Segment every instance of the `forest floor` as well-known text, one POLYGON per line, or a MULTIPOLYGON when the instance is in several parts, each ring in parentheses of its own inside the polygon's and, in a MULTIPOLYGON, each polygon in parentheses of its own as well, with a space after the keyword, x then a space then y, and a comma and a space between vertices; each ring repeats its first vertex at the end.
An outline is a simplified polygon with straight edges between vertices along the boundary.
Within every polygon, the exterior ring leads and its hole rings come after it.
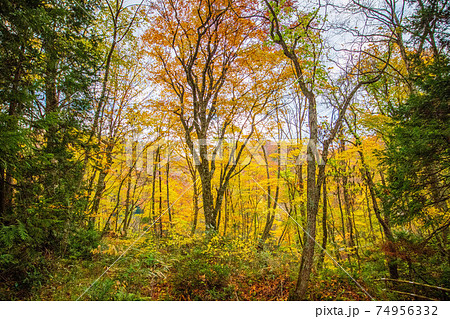
MULTIPOLYGON (((37 300, 230 300, 287 300, 290 292, 295 285, 300 256, 299 251, 279 247, 260 251, 243 240, 215 237, 208 241, 198 238, 182 238, 160 239, 144 238, 136 241, 136 237, 128 238, 110 238, 106 237, 95 251, 93 259, 84 259, 74 258, 55 261, 50 280, 36 291, 32 299, 37 300)), ((316 270, 312 274, 308 292, 308 300, 370 300, 351 278, 335 265, 330 258, 325 257, 324 265, 320 271, 316 270)), ((381 283, 361 277, 367 269, 356 263, 352 265, 342 259, 341 264, 359 284, 379 299, 390 299, 383 291, 381 283)), ((369 257, 364 265, 371 265, 372 275, 377 264, 376 258, 371 261, 369 257)))

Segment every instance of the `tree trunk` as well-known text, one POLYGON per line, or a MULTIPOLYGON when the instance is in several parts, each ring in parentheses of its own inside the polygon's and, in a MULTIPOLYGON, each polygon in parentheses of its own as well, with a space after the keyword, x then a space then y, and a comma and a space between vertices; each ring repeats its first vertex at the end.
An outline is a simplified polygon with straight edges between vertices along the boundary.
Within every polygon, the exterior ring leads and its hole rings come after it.
POLYGON ((229 201, 230 193, 228 189, 227 190, 225 193, 224 212, 224 226, 223 235, 225 238, 227 231, 228 224, 229 218, 229 201))
POLYGON ((203 208, 205 220, 205 229, 207 232, 216 230, 216 220, 217 216, 214 207, 214 201, 212 191, 211 178, 211 174, 209 168, 209 162, 207 156, 206 149, 202 153, 203 145, 200 146, 201 151, 200 152, 203 157, 201 158, 201 162, 198 168, 199 175, 201 180, 203 208))
POLYGON ((193 203, 194 217, 190 234, 192 236, 194 235, 197 227, 198 218, 199 210, 199 206, 198 202, 199 194, 197 179, 197 169, 193 164, 191 160, 187 157, 187 162, 193 185, 193 203))
POLYGON ((339 181, 340 180, 336 179, 337 187, 337 195, 339 208, 341 220, 342 235, 342 239, 345 247, 347 247, 346 232, 344 215, 342 207, 341 195, 339 194, 341 193, 339 185, 339 181))
POLYGON ((322 248, 319 258, 318 265, 318 269, 322 269, 324 260, 325 253, 327 242, 328 231, 327 230, 327 203, 326 178, 323 183, 323 202, 322 227, 322 231, 323 235, 322 240, 322 248))
POLYGON ((199 195, 198 192, 198 188, 196 180, 194 175, 193 181, 194 185, 193 190, 194 191, 193 196, 194 215, 193 223, 192 226, 191 231, 191 235, 192 237, 195 233, 195 231, 197 226, 199 209, 198 200, 199 195))
POLYGON ((365 171, 365 178, 368 185, 372 201, 373 208, 377 219, 382 227, 384 235, 385 235, 388 252, 386 252, 386 257, 389 271, 391 279, 397 279, 399 278, 397 262, 395 255, 396 249, 394 243, 394 238, 389 221, 388 216, 383 217, 379 208, 376 197, 375 188, 372 177, 365 162, 364 156, 360 150, 359 153, 364 171, 365 171))
POLYGON ((96 190, 91 210, 91 218, 95 219, 96 214, 97 216, 100 201, 106 186, 105 180, 108 173, 111 167, 113 161, 112 157, 112 153, 114 146, 112 139, 110 139, 107 146, 106 151, 106 162, 105 166, 100 171, 97 183, 96 190))
POLYGON ((59 106, 57 94, 57 57, 54 51, 54 43, 53 38, 49 40, 44 40, 44 49, 46 52, 47 60, 46 58, 45 87, 45 114, 46 120, 49 120, 48 127, 46 134, 47 148, 52 152, 56 142, 56 133, 58 129, 57 124, 52 117, 54 113, 58 112, 59 106))
POLYGON ((126 198, 125 209, 125 213, 124 218, 121 224, 122 224, 122 227, 123 235, 126 236, 126 227, 125 229, 127 219, 128 219, 130 213, 131 213, 130 203, 130 199, 131 181, 131 173, 128 177, 127 188, 126 198))
POLYGON ((151 216, 154 234, 156 236, 158 235, 157 230, 156 222, 157 222, 156 216, 155 205, 156 201, 155 201, 156 181, 156 177, 158 165, 158 161, 160 149, 160 146, 158 146, 156 151, 152 175, 152 183, 151 204, 151 216))
MULTIPOLYGON (((273 201, 273 207, 271 202, 272 198, 270 183, 269 165, 266 152, 264 147, 262 148, 266 167, 266 176, 268 181, 267 192, 268 196, 267 197, 267 212, 265 225, 258 244, 258 250, 262 250, 265 242, 269 236, 271 228, 272 228, 275 217, 275 212, 277 204, 279 192, 279 182, 280 176, 281 162, 280 157, 278 157, 277 164, 277 184, 275 193, 275 197, 273 201)), ((280 154, 280 145, 278 145, 278 154, 280 154)))
MULTIPOLYGON (((318 202, 317 198, 319 194, 320 190, 317 190, 316 181, 316 166, 315 155, 312 148, 308 146, 307 155, 307 221, 304 236, 304 245, 302 253, 299 274, 295 289, 289 298, 292 300, 304 300, 306 296, 306 292, 313 264, 316 229, 316 221, 318 210, 318 202)), ((307 97, 309 103, 308 107, 309 111, 309 118, 310 140, 313 146, 317 145, 318 136, 317 115, 315 96, 310 92, 307 97)), ((317 178, 321 181, 322 175, 317 178)))
MULTIPOLYGON (((376 195, 375 189, 375 185, 371 174, 365 160, 364 154, 359 149, 358 153, 361 160, 362 167, 364 178, 368 186, 372 202, 374 212, 379 223, 383 230, 382 234, 384 234, 386 241, 386 247, 388 251, 385 254, 388 266, 390 277, 393 279, 397 279, 399 278, 397 261, 395 256, 396 250, 394 243, 394 237, 391 228, 388 216, 382 216, 381 210, 379 208, 376 195)), ((345 119, 347 126, 356 140, 356 146, 361 146, 361 141, 356 131, 352 129, 352 127, 347 119, 345 119)), ((384 184, 384 180, 381 171, 380 172, 381 176, 383 184, 384 184)))
POLYGON ((169 182, 169 175, 170 165, 169 161, 167 161, 166 168, 166 195, 167 207, 169 219, 169 226, 171 229, 172 225, 172 214, 170 202, 170 194, 169 189, 170 191, 169 182))
MULTIPOLYGON (((366 203, 367 207, 369 223, 371 235, 373 241, 374 243, 376 239, 373 227, 371 210, 369 200, 369 196, 368 187, 366 184, 365 191, 366 203)), ((364 176, 364 172, 362 170, 362 176, 364 176)))
MULTIPOLYGON (((353 230, 353 223, 351 218, 350 207, 350 201, 348 193, 348 179, 346 175, 346 170, 345 168, 343 174, 342 179, 342 183, 344 202, 345 213, 347 220, 347 229, 349 234, 349 238, 348 245, 351 250, 351 252, 349 252, 349 256, 354 254, 355 242, 353 230)), ((345 165, 346 167, 346 162, 345 165)))
MULTIPOLYGON (((159 189, 159 236, 162 237, 163 237, 163 231, 162 216, 163 212, 162 207, 162 176, 161 171, 162 167, 158 165, 159 169, 158 171, 159 189)), ((161 159, 161 154, 159 157, 159 163, 161 159)))

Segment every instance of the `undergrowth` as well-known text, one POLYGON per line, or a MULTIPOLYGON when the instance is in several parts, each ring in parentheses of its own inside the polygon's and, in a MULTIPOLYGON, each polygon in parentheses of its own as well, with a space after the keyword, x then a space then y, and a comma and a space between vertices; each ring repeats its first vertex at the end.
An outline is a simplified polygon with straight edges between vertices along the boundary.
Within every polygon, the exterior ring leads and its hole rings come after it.
MULTIPOLYGON (((41 289, 32 299, 45 300, 130 300, 287 300, 290 292, 295 285, 300 255, 297 251, 283 250, 258 250, 256 246, 243 239, 236 239, 214 236, 207 239, 176 236, 160 239, 150 237, 140 240, 130 248, 122 258, 118 258, 136 238, 105 238, 93 252, 92 261, 76 262, 71 258, 58 260, 55 269, 59 269, 51 276, 50 282, 41 289), (115 262, 105 274, 106 269, 115 262)), ((319 271, 315 270, 311 278, 308 299, 313 300, 368 300, 368 298, 349 276, 335 267, 331 261, 326 261, 323 269, 319 271)), ((358 271, 355 267, 352 275, 361 285, 365 286, 363 270, 358 271)), ((376 290, 371 285, 371 293, 380 293, 381 289, 376 290)))

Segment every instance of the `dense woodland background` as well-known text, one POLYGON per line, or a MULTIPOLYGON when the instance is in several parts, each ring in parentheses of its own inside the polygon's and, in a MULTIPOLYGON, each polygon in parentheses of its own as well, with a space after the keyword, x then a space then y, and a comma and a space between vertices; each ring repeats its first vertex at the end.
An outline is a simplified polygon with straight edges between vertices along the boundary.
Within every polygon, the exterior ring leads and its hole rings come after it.
POLYGON ((449 32, 450 6, 447 0, 306 1, 276 0, 157 0, 141 1, 107 0, 0 0, 0 298, 6 300, 364 300, 405 300, 450 299, 449 197, 450 193, 450 85, 449 32))

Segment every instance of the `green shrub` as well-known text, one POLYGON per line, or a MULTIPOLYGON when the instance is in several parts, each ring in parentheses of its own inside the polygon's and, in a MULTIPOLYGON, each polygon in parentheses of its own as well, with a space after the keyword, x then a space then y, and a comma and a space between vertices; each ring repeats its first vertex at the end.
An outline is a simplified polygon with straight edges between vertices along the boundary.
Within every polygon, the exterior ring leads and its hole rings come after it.
POLYGON ((175 271, 171 279, 174 291, 172 295, 176 298, 194 300, 210 300, 221 299, 225 297, 221 292, 225 292, 228 285, 231 273, 230 267, 221 260, 220 257, 207 254, 207 247, 196 247, 181 260, 175 263, 174 267, 175 271))
POLYGON ((86 228, 88 229, 81 228, 76 230, 70 237, 68 241, 68 249, 69 257, 76 259, 81 258, 86 259, 92 257, 91 251, 96 248, 99 244, 100 239, 100 235, 98 231, 97 231, 91 227, 86 228))

